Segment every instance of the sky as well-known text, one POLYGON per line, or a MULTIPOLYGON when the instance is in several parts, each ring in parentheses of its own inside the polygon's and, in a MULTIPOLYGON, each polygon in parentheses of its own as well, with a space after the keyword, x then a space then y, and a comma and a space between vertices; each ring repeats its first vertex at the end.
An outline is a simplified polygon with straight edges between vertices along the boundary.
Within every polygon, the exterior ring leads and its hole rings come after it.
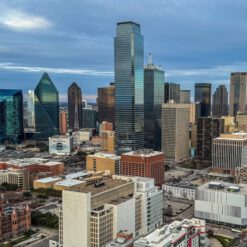
POLYGON ((97 88, 108 85, 114 78, 114 50, 113 43, 117 22, 132 20, 140 24, 144 38, 145 65, 147 63, 148 53, 152 53, 154 64, 161 65, 165 73, 165 81, 180 83, 182 89, 191 89, 193 98, 194 82, 211 82, 214 90, 219 84, 226 84, 229 89, 229 79, 231 71, 247 71, 247 17, 246 13, 247 5, 246 0, 95 0, 0 0, 0 88, 9 88, 22 89, 25 94, 29 90, 34 90, 43 73, 48 72, 59 92, 61 101, 67 101, 67 88, 75 80, 82 89, 83 98, 93 102, 97 96, 97 88))

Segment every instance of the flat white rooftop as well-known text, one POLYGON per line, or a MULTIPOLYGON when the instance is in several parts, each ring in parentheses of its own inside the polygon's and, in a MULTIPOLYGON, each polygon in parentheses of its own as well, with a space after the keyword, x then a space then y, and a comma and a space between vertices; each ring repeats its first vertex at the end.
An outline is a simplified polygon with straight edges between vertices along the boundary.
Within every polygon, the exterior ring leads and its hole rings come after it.
POLYGON ((59 181, 62 179, 59 177, 45 177, 47 178, 43 178, 36 180, 35 181, 35 182, 46 183, 59 181))
POLYGON ((91 155, 89 155, 87 156, 94 157, 104 158, 113 159, 120 159, 120 156, 118 156, 114 154, 107 153, 101 152, 96 153, 91 155))
POLYGON ((82 184, 87 182, 83 181, 70 179, 66 179, 55 183, 55 185, 62 186, 64 186, 68 187, 77 185, 82 184))
POLYGON ((141 149, 139 150, 132 151, 125 153, 121 154, 127 156, 137 156, 146 157, 150 157, 162 154, 164 153, 158 151, 154 151, 150 149, 141 149))
POLYGON ((92 174, 92 172, 90 171, 81 171, 79 172, 68 174, 65 176, 67 180, 68 179, 76 179, 78 178, 87 176, 92 174))

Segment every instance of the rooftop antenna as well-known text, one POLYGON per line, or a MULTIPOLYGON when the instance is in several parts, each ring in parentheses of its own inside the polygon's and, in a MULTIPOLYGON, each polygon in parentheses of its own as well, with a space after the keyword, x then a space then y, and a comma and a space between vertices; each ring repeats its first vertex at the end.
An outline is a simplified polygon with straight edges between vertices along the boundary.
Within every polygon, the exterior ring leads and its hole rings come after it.
POLYGON ((152 54, 150 53, 149 52, 148 59, 148 64, 153 64, 152 58, 152 54))

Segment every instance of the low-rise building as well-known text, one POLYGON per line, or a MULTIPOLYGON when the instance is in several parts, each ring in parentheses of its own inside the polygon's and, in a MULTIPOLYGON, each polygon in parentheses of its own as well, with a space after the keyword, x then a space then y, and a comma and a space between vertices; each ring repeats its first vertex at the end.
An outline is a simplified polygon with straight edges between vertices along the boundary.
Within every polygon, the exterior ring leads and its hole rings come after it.
POLYGON ((45 178, 39 179, 34 181, 33 184, 33 188, 35 189, 44 188, 48 189, 46 188, 53 188, 54 184, 60 181, 62 181, 62 178, 58 177, 47 177, 45 178))
POLYGON ((181 247, 206 247, 206 225, 205 221, 199 219, 194 218, 190 219, 185 219, 182 221, 175 221, 168 225, 166 225, 139 239, 134 242, 134 247, 181 247))
POLYGON ((116 239, 113 240, 105 245, 103 246, 106 247, 133 247, 134 240, 133 235, 133 234, 128 232, 128 231, 123 230, 118 233, 117 232, 117 236, 116 239))
POLYGON ((181 184, 174 184, 170 185, 168 184, 164 184, 163 183, 162 188, 164 192, 164 195, 168 197, 172 197, 184 199, 191 200, 195 200, 197 188, 197 186, 190 184, 191 185, 181 184))
POLYGON ((73 136, 65 135, 61 135, 59 136, 55 136, 49 137, 49 152, 50 154, 61 155, 69 155, 72 153, 73 149, 73 136))
POLYGON ((247 227, 247 203, 246 205, 247 197, 247 185, 243 184, 239 185, 229 183, 217 182, 209 182, 199 187, 196 194, 194 215, 195 217, 207 220, 212 222, 223 223, 233 226, 242 227, 247 227))
POLYGON ((115 175, 116 173, 116 175, 120 174, 120 156, 114 155, 116 154, 112 154, 100 152, 91 155, 87 155, 86 160, 86 170, 91 171, 95 171, 93 172, 100 171, 106 171, 106 170, 110 172, 110 174, 115 175))

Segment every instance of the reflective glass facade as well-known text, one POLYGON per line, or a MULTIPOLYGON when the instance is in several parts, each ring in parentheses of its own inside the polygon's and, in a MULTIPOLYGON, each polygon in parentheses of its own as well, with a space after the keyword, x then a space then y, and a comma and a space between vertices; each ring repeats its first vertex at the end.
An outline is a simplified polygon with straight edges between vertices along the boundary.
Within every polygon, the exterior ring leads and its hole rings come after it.
POLYGON ((161 150, 161 112, 162 104, 164 100, 164 71, 157 68, 152 64, 148 64, 144 71, 144 144, 145 148, 156 150, 161 150))
POLYGON ((35 139, 46 139, 51 136, 59 134, 59 103, 58 92, 55 86, 47 73, 44 73, 37 86, 35 90, 35 123, 36 130, 35 139))
POLYGON ((0 89, 0 143, 2 143, 6 141, 13 143, 19 142, 23 137, 24 132, 23 129, 23 98, 22 91, 20 90, 16 90, 0 89))
POLYGON ((211 115, 211 84, 209 83, 196 83, 195 86, 195 102, 200 102, 201 104, 201 117, 206 117, 211 115))
POLYGON ((227 89, 225 85, 220 85, 216 90, 213 95, 213 96, 212 115, 215 116, 221 117, 222 116, 228 116, 228 93, 227 89))
POLYGON ((115 109, 116 139, 117 153, 121 153, 133 150, 144 148, 144 77, 144 69, 143 58, 144 48, 143 37, 141 34, 141 30, 140 25, 132 22, 122 22, 117 24, 116 36, 114 41, 115 49, 115 57, 114 55, 115 63, 115 109))

